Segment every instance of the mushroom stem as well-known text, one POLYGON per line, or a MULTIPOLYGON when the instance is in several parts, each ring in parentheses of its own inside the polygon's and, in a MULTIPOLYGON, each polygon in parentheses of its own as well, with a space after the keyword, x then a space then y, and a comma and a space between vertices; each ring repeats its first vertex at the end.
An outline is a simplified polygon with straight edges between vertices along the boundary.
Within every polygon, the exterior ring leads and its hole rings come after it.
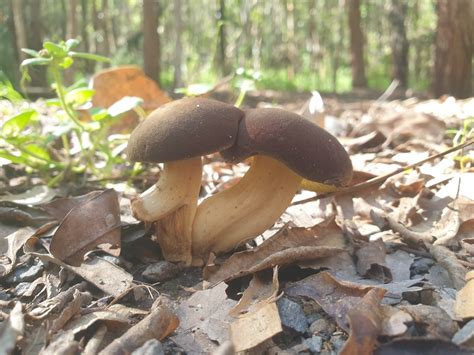
POLYGON ((253 160, 251 167, 242 180, 232 187, 208 198, 199 205, 194 220, 192 237, 193 265, 199 265, 205 262, 210 252, 217 253, 229 251, 247 240, 260 234, 273 225, 278 218, 287 208, 300 185, 302 178, 282 163, 272 158, 260 155, 256 155, 253 160))
POLYGON ((191 248, 192 228, 194 217, 197 207, 197 202, 201 184, 202 168, 201 157, 164 163, 164 169, 156 184, 144 192, 136 199, 132 201, 132 212, 137 219, 148 222, 154 222, 155 236, 166 259, 170 261, 191 263, 191 248))

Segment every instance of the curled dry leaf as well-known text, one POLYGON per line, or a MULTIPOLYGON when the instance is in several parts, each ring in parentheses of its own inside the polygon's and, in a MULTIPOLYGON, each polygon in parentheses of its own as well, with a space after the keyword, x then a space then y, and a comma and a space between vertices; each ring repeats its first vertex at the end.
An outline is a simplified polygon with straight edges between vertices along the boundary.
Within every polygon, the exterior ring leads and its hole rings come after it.
POLYGON ((6 237, 7 242, 6 247, 7 245, 7 250, 1 250, 0 254, 7 256, 10 261, 10 264, 4 265, 0 265, 0 278, 10 273, 16 264, 17 256, 17 252, 21 249, 28 239, 35 235, 35 230, 29 227, 24 227, 11 234, 6 237))
POLYGON ((399 336, 403 335, 408 329, 407 323, 408 324, 413 321, 413 319, 410 314, 404 311, 398 309, 394 307, 384 305, 381 309, 383 313, 383 320, 381 332, 381 335, 390 337, 399 336))
POLYGON ((254 274, 252 279, 249 285, 243 294, 237 305, 229 312, 229 315, 236 317, 248 312, 254 312, 266 304, 271 302, 275 302, 279 288, 278 271, 278 267, 273 268, 273 274, 272 278, 268 273, 262 272, 254 274))
POLYGON ((40 206, 42 210, 46 211, 47 213, 58 221, 62 221, 65 216, 74 208, 88 201, 102 193, 101 191, 93 191, 87 194, 79 196, 69 197, 56 199, 48 203, 43 204, 40 206))
POLYGON ((101 244, 103 250, 113 255, 118 256, 120 252, 120 210, 117 193, 110 188, 94 196, 90 199, 72 209, 61 222, 51 241, 50 250, 51 254, 60 260, 76 266, 80 265, 83 260, 85 254, 101 244))
POLYGON ((39 205, 51 201, 56 195, 56 191, 45 185, 39 185, 41 186, 36 186, 25 192, 20 194, 12 194, 0 196, 0 201, 9 201, 14 202, 18 204, 29 205, 39 205))
POLYGON ((272 303, 268 303, 254 312, 248 313, 231 323, 230 328, 232 340, 234 344, 236 352, 238 352, 250 349, 262 343, 266 340, 279 333, 282 331, 282 327, 277 305, 273 301, 272 303))
POLYGON ((471 271, 466 274, 466 285, 457 293, 455 305, 455 313, 459 318, 464 319, 474 318, 474 271, 471 271))
POLYGON ((291 296, 304 296, 313 299, 322 307, 325 312, 335 319, 338 325, 347 332, 350 329, 347 320, 347 314, 354 306, 361 302, 362 298, 374 287, 361 285, 355 283, 338 280, 328 272, 322 272, 308 277, 289 286, 285 289, 285 293, 291 296))
POLYGON ((0 341, 2 354, 12 354, 17 342, 17 338, 23 334, 24 330, 24 316, 21 303, 17 302, 11 312, 7 320, 3 321, 0 325, 0 341))
POLYGON ((386 266, 385 261, 386 252, 384 243, 381 239, 377 239, 376 241, 364 243, 356 252, 357 260, 357 270, 360 275, 375 279, 386 283, 392 281, 392 274, 390 269, 386 266))
POLYGON ((442 267, 446 269, 450 276, 454 286, 458 291, 465 285, 466 269, 462 265, 457 258, 455 253, 443 246, 438 245, 434 245, 429 248, 430 253, 442 267))
POLYGON ((129 354, 134 350, 140 347, 147 341, 151 339, 156 339, 161 340, 165 338, 177 328, 179 324, 179 320, 175 314, 165 305, 158 305, 149 315, 131 328, 119 338, 116 339, 100 352, 99 355, 118 354, 129 354))
POLYGON ((214 265, 207 266, 204 270, 204 278, 213 284, 223 281, 227 281, 247 275, 279 265, 287 265, 295 263, 314 260, 335 255, 344 250, 340 242, 344 239, 342 232, 333 222, 329 225, 317 225, 309 229, 303 228, 294 228, 286 226, 269 239, 265 241, 259 246, 253 249, 233 254, 230 258, 225 261, 223 265, 219 267, 214 265))
POLYGON ((402 310, 410 314, 416 324, 426 331, 426 335, 433 338, 450 340, 455 333, 459 330, 459 328, 456 322, 452 320, 448 314, 440 308, 426 305, 419 304, 417 305, 408 305, 398 307, 402 310))
POLYGON ((370 290, 361 300, 360 302, 350 309, 347 315, 350 328, 350 334, 348 339, 340 353, 341 355, 360 354, 371 354, 377 343, 377 338, 381 331, 382 327, 383 314, 380 304, 384 296, 385 290, 376 288, 370 290))
POLYGON ((416 337, 412 338, 406 338, 398 339, 382 345, 375 350, 374 355, 417 355, 421 354, 440 355, 472 355, 472 352, 466 349, 463 349, 452 343, 444 340, 429 338, 416 337))

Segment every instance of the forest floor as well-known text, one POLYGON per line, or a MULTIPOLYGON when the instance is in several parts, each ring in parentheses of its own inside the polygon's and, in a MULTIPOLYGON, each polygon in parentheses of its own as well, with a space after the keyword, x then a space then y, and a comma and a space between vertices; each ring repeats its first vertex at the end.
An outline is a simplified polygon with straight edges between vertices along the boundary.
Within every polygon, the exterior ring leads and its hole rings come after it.
MULTIPOLYGON (((271 229, 231 254, 212 261, 204 268, 186 268, 164 261, 150 231, 130 214, 130 200, 153 183, 153 179, 144 178, 132 187, 122 180, 89 182, 81 186, 50 188, 43 181, 20 166, 4 163, 0 167, 0 311, 0 341, 7 354, 17 350, 24 354, 124 353, 149 354, 203 353, 230 354, 239 350, 251 354, 295 354, 299 353, 344 354, 471 354, 474 348, 474 150, 472 144, 448 154, 443 153, 455 144, 472 140, 474 100, 378 99, 378 95, 366 92, 349 95, 324 95, 325 127, 340 140, 350 154, 355 172, 352 187, 336 192, 316 196, 312 191, 300 190, 289 207, 271 229), (455 141, 446 134, 451 128, 458 132, 455 141), (116 242, 121 248, 110 248, 116 242)), ((249 167, 244 162, 232 166, 213 154, 205 159, 201 197, 221 191, 241 178, 249 167)), ((252 107, 277 106, 315 118, 303 109, 312 95, 272 92, 250 92, 244 104, 252 107)), ((215 95, 233 102, 228 94, 215 95)))

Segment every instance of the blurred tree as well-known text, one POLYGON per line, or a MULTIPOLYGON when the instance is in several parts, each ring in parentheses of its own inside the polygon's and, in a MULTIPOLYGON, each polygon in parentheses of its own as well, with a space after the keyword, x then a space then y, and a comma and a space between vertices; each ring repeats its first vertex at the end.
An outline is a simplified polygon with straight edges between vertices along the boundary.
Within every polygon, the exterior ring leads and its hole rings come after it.
POLYGON ((364 55, 364 40, 361 25, 360 0, 347 0, 348 18, 350 34, 351 67, 352 69, 352 83, 353 87, 367 87, 367 81, 365 72, 364 55))
POLYGON ((438 22, 436 36, 435 64, 434 83, 434 94, 438 96, 445 94, 452 95, 459 98, 466 98, 472 95, 472 64, 474 40, 474 2, 471 0, 439 0, 437 9, 438 17, 438 22))
MULTIPOLYGON (((77 0, 69 0, 67 4, 68 7, 67 12, 66 35, 66 39, 76 39, 78 36, 77 12, 77 4, 78 6, 77 0)), ((74 81, 75 70, 76 66, 72 66, 64 72, 64 81, 66 85, 71 85, 74 81)))
POLYGON ((220 71, 222 76, 226 76, 229 72, 226 55, 227 42, 226 35, 226 13, 225 0, 218 0, 218 8, 216 12, 216 16, 218 32, 218 42, 217 54, 216 58, 217 66, 220 71))
POLYGON ((143 0, 143 33, 144 37, 143 40, 144 70, 147 75, 159 83, 160 81, 160 41, 158 31, 158 27, 159 23, 158 18, 159 17, 158 8, 156 0, 143 0))
POLYGON ((27 40, 27 31, 25 27, 26 23, 24 15, 24 7, 23 0, 11 0, 12 9, 15 28, 16 45, 17 49, 17 55, 20 61, 26 59, 27 55, 20 50, 28 47, 27 40))
POLYGON ((182 19, 181 0, 175 0, 174 3, 173 14, 174 12, 175 36, 176 34, 175 43, 175 48, 173 65, 174 67, 174 79, 173 84, 174 88, 178 88, 183 86, 182 75, 182 61, 183 57, 182 36, 183 28, 182 23, 182 19))
POLYGON ((408 57, 409 43, 406 35, 405 20, 407 16, 408 4, 406 0, 392 0, 389 4, 389 11, 388 16, 391 26, 391 37, 390 42, 392 54, 392 79, 398 80, 401 87, 406 88, 408 83, 408 57))

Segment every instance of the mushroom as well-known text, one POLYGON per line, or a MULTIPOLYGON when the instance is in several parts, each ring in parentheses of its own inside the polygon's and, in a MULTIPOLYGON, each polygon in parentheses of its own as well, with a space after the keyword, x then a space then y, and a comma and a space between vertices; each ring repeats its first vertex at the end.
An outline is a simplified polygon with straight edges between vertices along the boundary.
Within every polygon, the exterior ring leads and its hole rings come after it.
POLYGON ((245 110, 245 115, 240 121, 236 143, 220 153, 227 160, 235 163, 254 155, 252 164, 248 172, 236 185, 204 200, 197 208, 192 229, 192 244, 193 264, 198 265, 206 262, 210 253, 221 253, 229 251, 253 237, 257 236, 273 225, 279 216, 285 211, 299 187, 303 178, 319 183, 322 190, 333 189, 347 185, 352 177, 352 166, 349 156, 336 138, 320 127, 296 114, 279 109, 266 108, 245 110))
POLYGON ((201 183, 202 169, 201 156, 219 151, 231 147, 235 142, 239 122, 245 113, 234 106, 216 101, 200 98, 187 98, 166 104, 151 113, 131 134, 127 150, 130 161, 143 162, 165 163, 158 182, 132 201, 132 212, 137 219, 154 224, 155 236, 167 260, 190 264, 192 259, 192 229, 201 183))

